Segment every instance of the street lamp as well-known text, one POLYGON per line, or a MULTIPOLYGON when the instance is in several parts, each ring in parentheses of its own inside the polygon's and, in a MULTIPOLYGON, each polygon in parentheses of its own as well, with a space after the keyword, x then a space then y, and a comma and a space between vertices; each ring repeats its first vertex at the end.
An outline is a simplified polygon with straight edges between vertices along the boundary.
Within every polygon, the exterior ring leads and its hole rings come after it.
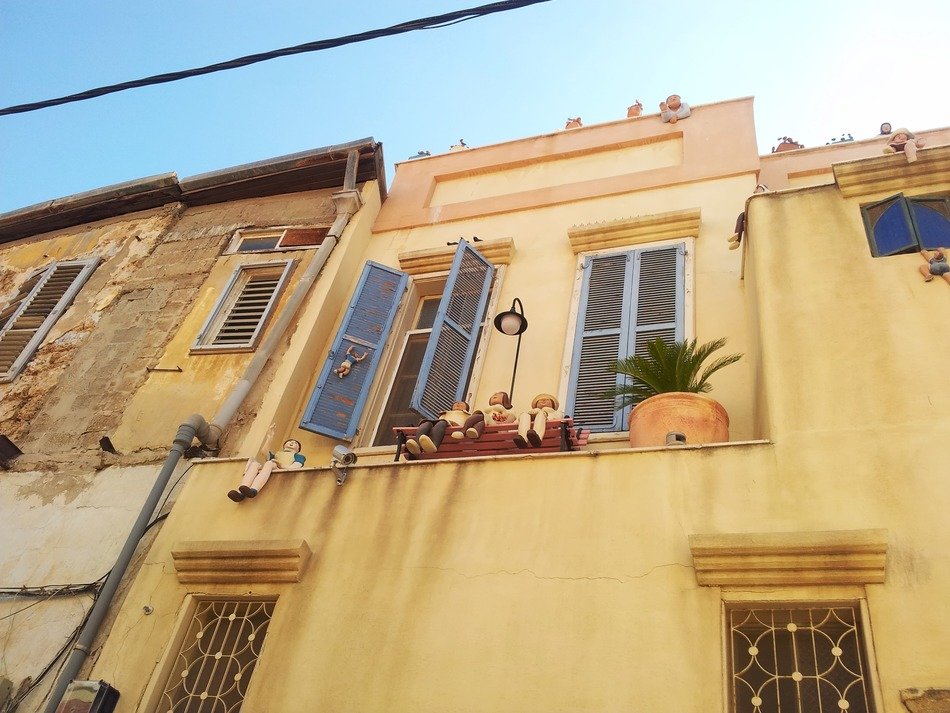
POLYGON ((513 390, 518 363, 522 333, 527 329, 528 323, 524 315, 523 306, 519 298, 515 298, 509 311, 498 314, 493 321, 494 327, 500 332, 507 335, 518 337, 511 383, 508 397, 513 400, 513 390))

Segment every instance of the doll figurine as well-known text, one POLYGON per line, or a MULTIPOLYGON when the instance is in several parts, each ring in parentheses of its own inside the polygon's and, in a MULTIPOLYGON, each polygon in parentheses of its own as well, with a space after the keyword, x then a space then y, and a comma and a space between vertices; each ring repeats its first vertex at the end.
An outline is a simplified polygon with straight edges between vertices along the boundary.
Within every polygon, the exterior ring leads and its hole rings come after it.
POLYGON ((661 120, 665 123, 670 123, 674 124, 680 119, 689 117, 691 113, 689 105, 682 101, 680 96, 675 94, 669 96, 666 101, 659 104, 661 112, 661 120))
POLYGON ((353 362, 359 363, 365 359, 369 352, 365 352, 359 356, 352 345, 347 348, 344 360, 334 372, 341 378, 347 376, 350 372, 353 366, 353 362))
POLYGON ((479 439, 483 433, 486 426, 492 423, 513 423, 516 419, 509 396, 507 392, 497 392, 490 397, 487 407, 473 412, 471 416, 463 423, 462 430, 453 433, 452 438, 459 439, 466 437, 475 440, 479 439))
POLYGON ((518 422, 518 433, 514 438, 514 443, 518 448, 537 447, 541 445, 546 428, 547 420, 564 419, 564 412, 557 409, 559 405, 557 399, 552 394, 540 393, 532 400, 531 409, 520 414, 518 422))
POLYGON ((467 402, 461 401, 454 403, 450 410, 440 413, 437 420, 423 419, 418 425, 415 437, 407 439, 405 446, 409 453, 416 456, 422 452, 431 453, 436 453, 444 438, 445 432, 449 425, 462 426, 471 415, 467 402))
POLYGON ((918 139, 907 128, 898 128, 889 138, 886 146, 883 151, 886 154, 904 152, 908 163, 917 161, 917 149, 922 148, 925 144, 924 139, 918 139))
POLYGON ((931 282, 933 278, 939 276, 950 284, 950 265, 945 248, 937 248, 933 251, 925 250, 921 250, 921 254, 928 264, 919 266, 919 270, 924 277, 925 282, 931 282))
POLYGON ((638 99, 634 104, 629 106, 627 110, 627 117, 630 118, 639 117, 642 113, 643 107, 642 103, 638 99))
POLYGON ((565 125, 565 129, 581 128, 583 126, 581 117, 580 116, 572 118, 568 118, 565 125))
POLYGON ((307 458, 300 453, 302 444, 295 439, 288 439, 277 453, 269 452, 267 460, 262 464, 252 458, 248 461, 241 484, 237 490, 230 490, 227 495, 233 502, 240 502, 247 498, 254 498, 264 487, 274 469, 300 469, 304 464, 307 458))

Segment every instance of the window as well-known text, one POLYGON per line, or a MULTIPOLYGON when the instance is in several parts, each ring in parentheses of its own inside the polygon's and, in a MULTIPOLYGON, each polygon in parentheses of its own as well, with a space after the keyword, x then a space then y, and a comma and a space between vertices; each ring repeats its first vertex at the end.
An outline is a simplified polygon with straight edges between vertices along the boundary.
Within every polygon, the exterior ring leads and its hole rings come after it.
POLYGON ((324 227, 283 227, 268 229, 241 230, 236 232, 225 253, 235 253, 258 252, 303 249, 317 247, 322 244, 329 231, 329 226, 324 227))
POLYGON ((30 276, 21 286, 18 292, 0 311, 0 382, 12 381, 34 354, 53 325, 70 305, 82 286, 98 264, 98 259, 60 262, 54 263, 30 276))
POLYGON ((871 690, 860 608, 852 604, 811 606, 796 604, 780 607, 772 603, 766 605, 738 605, 727 609, 727 628, 731 708, 734 713, 808 713, 812 711, 869 713, 873 711, 871 690))
POLYGON ((221 297, 200 331, 193 349, 197 351, 253 351, 260 339, 265 325, 275 306, 281 291, 293 267, 292 260, 259 264, 241 265, 235 270, 221 297))
POLYGON ((156 713, 168 711, 226 711, 237 713, 241 710, 251 678, 262 650, 276 600, 239 600, 199 599, 194 602, 194 608, 173 646, 177 650, 164 683, 158 704, 152 708, 156 713))
MULTIPOLYGON (((419 414, 431 418, 465 396, 495 271, 491 264, 463 240, 455 254, 441 297, 437 303, 426 295, 419 295, 419 302, 413 309, 414 320, 396 374, 396 382, 386 400, 382 422, 397 418, 405 425, 404 414, 410 413, 408 424, 418 420, 419 414), (411 391, 407 404, 403 398, 411 391)), ((300 425, 307 430, 348 441, 354 437, 385 345, 408 282, 408 274, 369 261, 365 268, 327 359, 324 363, 300 425), (363 360, 355 364, 347 375, 341 377, 336 371, 351 347, 363 360)), ((379 425, 377 443, 391 443, 383 425, 379 425)))
POLYGON ((621 377, 608 371, 608 366, 617 359, 631 356, 645 348, 645 344, 659 337, 667 341, 684 340, 685 264, 685 243, 666 247, 648 248, 594 255, 585 258, 569 381, 566 411, 578 423, 596 432, 626 431, 629 407, 617 412, 614 402, 601 397, 602 393, 620 383, 621 377))
POLYGON ((950 246, 950 198, 943 197, 929 198, 906 198, 900 193, 883 201, 861 207, 872 256, 877 257, 916 252, 922 249, 931 249, 950 246))

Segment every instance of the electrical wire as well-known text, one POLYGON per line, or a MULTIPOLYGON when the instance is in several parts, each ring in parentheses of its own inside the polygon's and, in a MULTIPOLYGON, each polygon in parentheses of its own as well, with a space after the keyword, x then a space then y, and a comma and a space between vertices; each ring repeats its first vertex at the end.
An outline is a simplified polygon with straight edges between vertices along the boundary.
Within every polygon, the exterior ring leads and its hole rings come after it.
POLYGON ((50 107, 89 99, 134 88, 160 84, 241 67, 285 56, 318 51, 418 30, 437 29, 491 14, 520 8, 551 0, 504 0, 486 5, 405 22, 388 27, 330 39, 316 41, 242 57, 201 67, 155 75, 144 78, 96 88, 57 98, 12 106, 0 109, 0 116, 24 113, 50 107))

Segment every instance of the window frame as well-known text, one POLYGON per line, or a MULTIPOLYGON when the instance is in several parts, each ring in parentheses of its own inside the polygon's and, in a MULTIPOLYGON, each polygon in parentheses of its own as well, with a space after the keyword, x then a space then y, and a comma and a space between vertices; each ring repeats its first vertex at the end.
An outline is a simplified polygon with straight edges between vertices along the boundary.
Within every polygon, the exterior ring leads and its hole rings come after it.
MULTIPOLYGON (((52 328, 71 306, 77 295, 102 260, 98 257, 80 259, 55 261, 29 274, 21 285, 41 275, 37 282, 23 298, 0 329, 0 341, 50 279, 60 267, 72 265, 81 266, 79 272, 22 349, 6 371, 0 374, 0 383, 10 383, 16 379, 42 345, 52 328)), ((4 304, 4 308, 10 305, 9 301, 4 304)), ((16 297, 20 288, 11 298, 16 297)))
POLYGON ((256 351, 268 324, 275 312, 283 291, 296 264, 297 260, 272 260, 267 262, 244 263, 236 266, 201 327, 190 350, 191 354, 228 353, 243 353, 256 351), (213 343, 234 307, 244 287, 250 280, 250 273, 257 271, 276 271, 280 271, 278 280, 251 338, 244 344, 223 344, 217 345, 213 343), (243 279, 247 273, 247 280, 243 279))
POLYGON ((286 252, 300 250, 314 250, 320 247, 326 239, 332 225, 285 225, 266 228, 242 228, 235 231, 223 254, 228 255, 236 254, 243 255, 261 254, 275 252, 286 252), (325 230, 324 238, 318 244, 310 245, 294 245, 282 246, 281 242, 287 237, 288 232, 294 230, 325 230), (278 241, 275 247, 261 250, 249 250, 243 251, 239 249, 243 241, 249 239, 267 238, 268 237, 277 237, 278 241))
MULTIPOLYGON (((695 302, 694 298, 695 282, 695 235, 671 239, 666 239, 580 252, 576 255, 575 272, 562 357, 559 384, 557 393, 560 403, 567 405, 568 400, 578 324, 580 320, 580 306, 584 280, 585 262, 589 257, 627 253, 633 251, 672 247, 682 244, 684 252, 683 279, 683 339, 691 339, 695 338, 695 302)), ((617 431, 607 431, 591 433, 590 439, 594 441, 603 440, 618 440, 628 438, 628 429, 617 431)))
POLYGON ((945 216, 950 224, 950 196, 936 195, 907 196, 901 192, 877 201, 860 206, 861 216, 872 257, 876 258, 917 253, 921 250, 932 250, 938 247, 950 247, 946 245, 925 246, 919 223, 912 205, 930 202, 942 202, 945 209, 945 216), (883 252, 879 247, 874 228, 877 223, 872 223, 870 211, 886 203, 894 203, 882 211, 878 219, 893 207, 898 206, 909 236, 915 242, 894 250, 883 252))

